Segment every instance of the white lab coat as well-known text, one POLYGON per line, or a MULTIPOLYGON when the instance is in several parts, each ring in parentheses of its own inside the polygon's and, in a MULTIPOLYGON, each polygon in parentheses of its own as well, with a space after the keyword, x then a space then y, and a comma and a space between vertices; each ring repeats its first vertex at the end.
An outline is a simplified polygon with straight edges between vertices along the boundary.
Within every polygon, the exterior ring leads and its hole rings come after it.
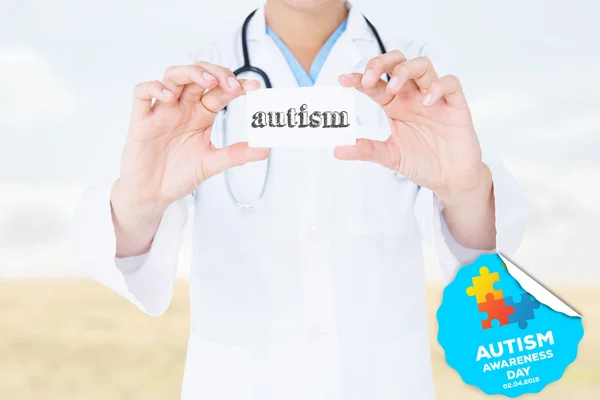
MULTIPOLYGON (((271 164, 265 196, 254 210, 236 208, 227 194, 223 174, 213 177, 199 187, 193 198, 195 208, 191 292, 191 327, 182 393, 182 399, 231 400, 427 400, 435 398, 431 371, 426 313, 422 239, 430 242, 436 250, 445 276, 450 280, 459 266, 471 262, 481 252, 464 248, 453 240, 442 218, 440 203, 431 192, 373 163, 336 161, 332 149, 274 149, 271 153, 271 164)), ((82 266, 97 280, 131 301, 145 312, 156 317, 168 309, 188 206, 185 199, 173 203, 164 214, 149 254, 115 261, 115 241, 110 208, 110 184, 93 186, 83 196, 75 217, 73 244, 82 266)), ((524 220, 529 207, 516 183, 498 160, 486 159, 494 180, 498 251, 511 255, 517 248, 524 233, 524 220)), ((322 69, 316 85, 337 85, 337 75, 351 71, 362 72, 368 60, 379 53, 375 39, 358 10, 352 7, 346 32, 339 38, 322 69)), ((260 8, 249 25, 248 38, 251 63, 267 71, 275 88, 298 86, 280 51, 265 33, 264 12, 260 8)), ((231 183, 239 200, 251 200, 259 191, 266 165, 263 161, 231 170, 231 183)), ((242 65, 239 31, 225 40, 211 45, 200 52, 197 58, 234 69, 242 65)), ((361 124, 386 123, 380 107, 359 93, 357 111, 361 124)), ((408 41, 383 39, 388 50, 399 49, 409 58, 428 54, 427 46, 408 41)), ((245 131, 231 128, 229 143, 245 139, 245 131)), ((217 145, 223 140, 217 128, 211 136, 217 145)), ((388 131, 371 135, 387 138, 388 131)))

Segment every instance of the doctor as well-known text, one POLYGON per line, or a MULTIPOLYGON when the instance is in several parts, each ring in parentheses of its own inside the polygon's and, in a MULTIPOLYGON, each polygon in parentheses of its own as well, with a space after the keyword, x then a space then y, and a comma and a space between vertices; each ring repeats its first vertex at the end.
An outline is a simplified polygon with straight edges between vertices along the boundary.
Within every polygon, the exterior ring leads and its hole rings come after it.
POLYGON ((224 148, 218 115, 220 109, 259 85, 257 80, 236 78, 232 72, 243 64, 240 31, 201 50, 193 64, 168 68, 162 80, 140 83, 135 89, 130 125, 118 180, 91 188, 84 194, 76 214, 73 236, 75 250, 82 264, 92 276, 154 317, 164 313, 170 303, 189 200, 194 203, 194 250, 191 274, 191 326, 182 395, 184 399, 229 400, 417 400, 434 398, 425 299, 422 240, 434 246, 446 277, 451 280, 457 268, 487 251, 515 252, 522 238, 528 207, 517 185, 498 160, 483 158, 467 102, 457 77, 445 75, 427 46, 411 41, 383 37, 387 53, 381 55, 376 38, 359 10, 340 0, 269 0, 249 21, 247 43, 252 64, 266 71, 274 87, 340 85, 357 89, 359 121, 366 124, 385 123, 384 134, 374 132, 353 146, 330 149, 248 149, 243 130, 230 130, 224 148), (271 160, 265 193, 252 208, 238 208, 228 194, 223 171, 227 169, 235 197, 252 201, 262 186, 268 156, 271 160))

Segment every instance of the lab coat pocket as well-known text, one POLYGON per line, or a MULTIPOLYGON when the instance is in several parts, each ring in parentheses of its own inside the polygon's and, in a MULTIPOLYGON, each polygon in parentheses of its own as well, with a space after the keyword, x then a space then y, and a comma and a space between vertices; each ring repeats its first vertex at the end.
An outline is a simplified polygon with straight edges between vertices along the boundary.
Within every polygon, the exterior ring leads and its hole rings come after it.
POLYGON ((257 370, 252 365, 252 352, 241 346, 218 342, 204 337, 195 333, 191 333, 188 346, 182 391, 182 400, 196 400, 200 399, 213 400, 253 400, 253 374, 257 370))
POLYGON ((389 169, 374 163, 359 161, 339 161, 336 179, 338 197, 336 202, 342 223, 351 232, 361 234, 403 234, 414 231, 416 225, 412 209, 417 190, 417 186, 389 169))

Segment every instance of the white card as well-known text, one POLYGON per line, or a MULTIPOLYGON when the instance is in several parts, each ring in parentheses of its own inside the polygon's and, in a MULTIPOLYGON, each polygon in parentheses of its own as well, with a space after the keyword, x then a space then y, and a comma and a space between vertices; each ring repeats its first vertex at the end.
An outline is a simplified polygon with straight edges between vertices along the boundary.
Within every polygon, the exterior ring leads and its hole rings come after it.
POLYGON ((264 89, 248 92, 246 96, 246 121, 248 132, 248 142, 250 147, 332 147, 340 145, 354 145, 356 141, 356 133, 355 98, 353 89, 338 87, 305 87, 303 88, 284 88, 264 89))

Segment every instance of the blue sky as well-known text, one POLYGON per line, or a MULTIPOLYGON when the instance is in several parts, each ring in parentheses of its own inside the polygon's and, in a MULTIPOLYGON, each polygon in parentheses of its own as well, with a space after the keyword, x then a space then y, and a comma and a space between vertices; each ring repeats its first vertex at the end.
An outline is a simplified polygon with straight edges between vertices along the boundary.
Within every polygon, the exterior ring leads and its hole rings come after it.
MULTIPOLYGON (((0 226, 0 277, 30 270, 50 275, 57 271, 75 271, 64 239, 74 205, 82 188, 115 172, 127 128, 131 91, 136 82, 160 78, 168 65, 185 63, 188 55, 206 43, 238 27, 247 13, 262 2, 252 0, 188 1, 40 0, 0 1, 0 226)), ((528 238, 516 259, 542 280, 573 279, 568 264, 580 264, 582 273, 576 280, 600 282, 600 272, 592 267, 593 249, 600 236, 593 228, 600 226, 600 157, 600 48, 598 44, 600 3, 590 0, 571 2, 552 0, 505 1, 477 0, 374 0, 354 2, 372 20, 384 36, 393 35, 430 42, 444 52, 464 84, 482 142, 500 152, 537 208, 528 238)))

